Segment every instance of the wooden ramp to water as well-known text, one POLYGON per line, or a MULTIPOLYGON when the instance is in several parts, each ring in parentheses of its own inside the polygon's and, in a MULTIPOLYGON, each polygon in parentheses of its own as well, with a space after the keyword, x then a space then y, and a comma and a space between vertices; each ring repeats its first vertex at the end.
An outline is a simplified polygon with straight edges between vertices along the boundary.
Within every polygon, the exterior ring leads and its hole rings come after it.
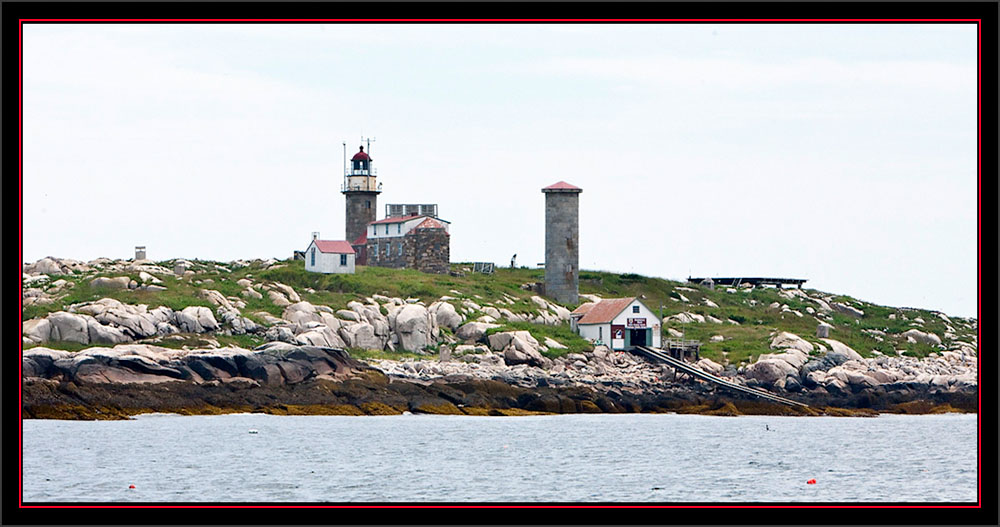
POLYGON ((631 352, 652 360, 665 363, 676 370, 729 389, 783 404, 808 408, 806 404, 779 396, 763 390, 744 386, 731 382, 706 372, 690 364, 672 357, 662 349, 643 346, 636 346, 631 352))

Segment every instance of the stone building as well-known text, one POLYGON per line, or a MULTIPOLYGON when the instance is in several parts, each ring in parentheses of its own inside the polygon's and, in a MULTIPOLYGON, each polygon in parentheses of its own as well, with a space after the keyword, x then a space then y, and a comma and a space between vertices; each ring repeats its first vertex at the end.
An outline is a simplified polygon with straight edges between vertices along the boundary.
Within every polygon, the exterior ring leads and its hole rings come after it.
POLYGON ((411 216, 391 217, 370 223, 364 241, 365 245, 366 265, 395 268, 408 268, 430 273, 442 274, 449 272, 450 255, 450 245, 449 222, 428 216, 412 215, 411 216))
POLYGON ((583 190, 578 187, 561 181, 542 189, 545 196, 545 276, 544 289, 545 295, 563 304, 578 304, 579 264, 579 195, 583 190))
POLYGON ((376 221, 377 196, 382 192, 382 184, 376 182, 377 172, 373 166, 373 160, 362 146, 345 169, 345 178, 342 191, 346 199, 346 235, 355 254, 355 264, 395 268, 408 268, 430 273, 445 273, 449 271, 450 245, 449 222, 437 218, 437 204, 389 204, 386 208, 387 218, 376 221))

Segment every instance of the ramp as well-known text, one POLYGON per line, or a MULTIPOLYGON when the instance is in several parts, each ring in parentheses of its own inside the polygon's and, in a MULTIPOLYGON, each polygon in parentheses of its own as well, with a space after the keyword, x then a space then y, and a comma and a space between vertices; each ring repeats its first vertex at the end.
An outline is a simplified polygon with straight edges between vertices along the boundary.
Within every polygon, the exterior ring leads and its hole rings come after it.
POLYGON ((770 401, 792 406, 810 408, 806 404, 779 396, 766 391, 737 384, 706 372, 694 366, 672 357, 661 349, 642 346, 637 346, 631 351, 639 355, 654 361, 665 363, 676 370, 700 379, 734 391, 756 396, 770 401))

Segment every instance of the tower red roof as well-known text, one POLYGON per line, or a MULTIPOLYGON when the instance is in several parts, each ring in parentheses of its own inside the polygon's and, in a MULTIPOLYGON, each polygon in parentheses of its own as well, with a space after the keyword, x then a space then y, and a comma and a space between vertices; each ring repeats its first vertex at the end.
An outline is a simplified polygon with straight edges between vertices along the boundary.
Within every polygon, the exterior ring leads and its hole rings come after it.
POLYGON ((570 190, 583 191, 580 188, 565 182, 566 181, 560 181, 542 189, 543 191, 550 190, 570 190))
POLYGON ((363 148, 365 147, 361 146, 359 152, 355 154, 352 158, 352 161, 363 160, 369 160, 371 159, 369 155, 368 154, 364 152, 363 148))

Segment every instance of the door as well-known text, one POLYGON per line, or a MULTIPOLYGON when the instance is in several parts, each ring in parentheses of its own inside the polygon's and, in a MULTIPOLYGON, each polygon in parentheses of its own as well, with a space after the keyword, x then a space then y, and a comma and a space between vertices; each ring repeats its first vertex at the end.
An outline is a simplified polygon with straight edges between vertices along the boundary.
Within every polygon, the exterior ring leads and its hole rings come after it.
POLYGON ((646 346, 650 344, 647 340, 647 329, 629 329, 627 332, 628 335, 627 340, 627 347, 632 346, 646 346))

